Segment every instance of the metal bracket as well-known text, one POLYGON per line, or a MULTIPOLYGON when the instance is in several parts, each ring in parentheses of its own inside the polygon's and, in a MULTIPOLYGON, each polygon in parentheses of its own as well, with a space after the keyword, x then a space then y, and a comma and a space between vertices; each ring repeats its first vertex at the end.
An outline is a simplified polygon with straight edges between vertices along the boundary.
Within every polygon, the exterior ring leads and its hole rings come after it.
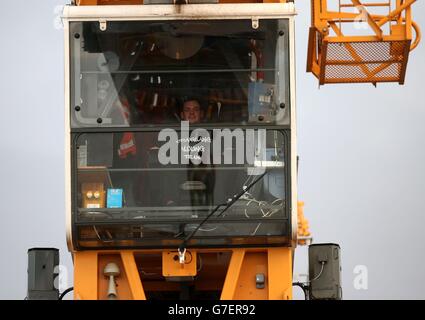
POLYGON ((107 29, 107 21, 105 20, 99 20, 99 26, 101 31, 106 31, 107 29))
POLYGON ((257 18, 252 18, 252 28, 254 29, 258 29, 259 27, 259 19, 257 18))
POLYGON ((179 259, 179 263, 183 265, 186 263, 186 253, 187 251, 185 247, 183 250, 179 249, 178 251, 179 259))

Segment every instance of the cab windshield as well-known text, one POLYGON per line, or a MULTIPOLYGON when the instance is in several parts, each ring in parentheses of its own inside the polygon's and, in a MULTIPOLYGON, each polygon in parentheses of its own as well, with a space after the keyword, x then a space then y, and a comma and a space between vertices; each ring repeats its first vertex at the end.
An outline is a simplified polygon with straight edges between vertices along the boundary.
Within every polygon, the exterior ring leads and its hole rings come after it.
POLYGON ((253 29, 251 20, 235 20, 231 21, 182 21, 160 22, 109 22, 107 31, 101 31, 98 22, 71 23, 72 81, 72 127, 109 126, 135 126, 179 123, 182 119, 181 112, 184 102, 189 99, 197 99, 202 109, 201 123, 208 124, 289 124, 287 54, 287 21, 261 20, 257 29, 253 29))
POLYGON ((185 235, 190 234, 216 206, 224 207, 228 201, 264 173, 264 177, 259 181, 224 213, 217 212, 196 234, 189 245, 234 245, 247 238, 254 244, 287 243, 290 232, 290 183, 289 178, 290 130, 288 76, 288 25, 287 20, 260 20, 258 28, 254 29, 251 20, 211 21, 109 22, 106 31, 100 30, 98 22, 74 22, 70 23, 71 41, 71 113, 73 188, 72 204, 74 232, 78 247, 151 247, 177 245, 185 235))

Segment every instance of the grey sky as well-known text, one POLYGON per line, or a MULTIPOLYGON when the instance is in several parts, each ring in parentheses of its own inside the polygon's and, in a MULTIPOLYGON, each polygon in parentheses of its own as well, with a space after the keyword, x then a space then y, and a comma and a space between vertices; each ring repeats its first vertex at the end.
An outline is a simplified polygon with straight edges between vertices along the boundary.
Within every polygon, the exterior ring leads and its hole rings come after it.
MULTIPOLYGON (((424 299, 423 287, 425 274, 422 270, 425 262, 425 245, 422 238, 422 230, 425 223, 425 96, 422 77, 425 73, 425 49, 423 44, 411 56, 405 86, 390 84, 373 87, 369 85, 346 85, 324 86, 319 91, 316 78, 305 73, 307 36, 310 19, 309 1, 297 1, 299 15, 297 19, 297 73, 300 170, 299 197, 306 202, 305 212, 309 220, 316 242, 336 242, 342 246, 344 297, 350 299, 405 299, 409 298, 424 299), (369 289, 364 291, 355 290, 353 286, 355 265, 365 265, 369 271, 369 289)), ((71 272, 72 265, 65 241, 64 182, 63 34, 55 26, 55 7, 68 1, 51 0, 35 1, 0 1, 0 86, 3 123, 0 129, 0 143, 2 154, 0 169, 1 228, 0 239, 0 299, 23 299, 26 294, 27 249, 31 247, 58 247, 61 251, 61 261, 71 272)), ((296 273, 305 273, 307 269, 306 248, 297 250, 296 273)), ((422 0, 415 7, 415 19, 425 30, 425 7, 422 0)))

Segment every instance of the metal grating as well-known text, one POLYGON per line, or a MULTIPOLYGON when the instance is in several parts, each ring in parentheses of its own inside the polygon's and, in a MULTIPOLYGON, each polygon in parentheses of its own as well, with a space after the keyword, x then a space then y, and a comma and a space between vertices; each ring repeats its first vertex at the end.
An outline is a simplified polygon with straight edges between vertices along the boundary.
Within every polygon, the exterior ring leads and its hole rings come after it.
POLYGON ((329 83, 345 83, 368 82, 376 83, 379 82, 404 82, 405 70, 410 48, 410 41, 386 41, 382 42, 340 42, 324 43, 322 49, 325 54, 323 57, 321 69, 321 80, 322 84, 329 83))

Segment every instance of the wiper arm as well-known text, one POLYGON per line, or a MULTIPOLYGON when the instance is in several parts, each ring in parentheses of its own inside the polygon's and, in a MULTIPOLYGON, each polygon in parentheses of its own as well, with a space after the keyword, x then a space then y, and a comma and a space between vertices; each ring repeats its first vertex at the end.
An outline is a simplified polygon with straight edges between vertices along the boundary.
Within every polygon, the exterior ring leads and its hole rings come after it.
POLYGON ((199 229, 222 207, 225 206, 223 210, 220 212, 219 216, 223 215, 227 210, 247 192, 263 178, 268 172, 266 171, 250 184, 247 186, 243 186, 243 190, 232 198, 228 200, 228 202, 224 204, 220 204, 215 207, 204 219, 188 236, 186 236, 182 243, 179 247, 179 254, 184 256, 186 249, 187 244, 194 236, 199 229))

